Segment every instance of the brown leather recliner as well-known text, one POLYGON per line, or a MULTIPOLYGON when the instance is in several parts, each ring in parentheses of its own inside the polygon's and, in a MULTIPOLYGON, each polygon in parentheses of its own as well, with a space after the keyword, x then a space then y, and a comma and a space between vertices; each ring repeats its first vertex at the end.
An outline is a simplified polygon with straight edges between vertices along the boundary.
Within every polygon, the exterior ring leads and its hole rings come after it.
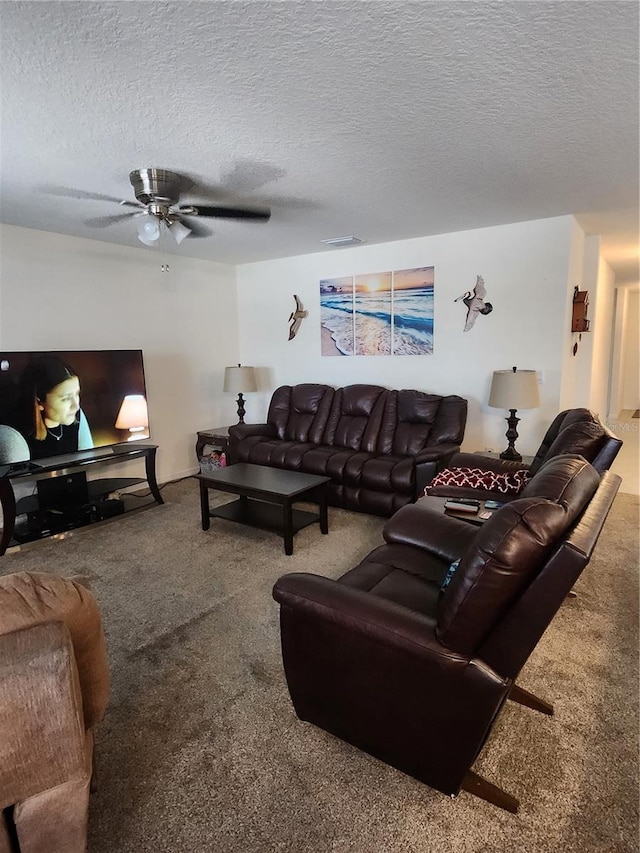
POLYGON ((0 577, 0 853, 83 853, 86 849, 90 777, 92 773, 93 729, 103 717, 109 695, 109 671, 99 608, 92 594, 81 584, 46 573, 21 572, 0 577))
MULTIPOLYGON (((560 454, 580 455, 592 464, 599 473, 608 470, 619 452, 623 442, 601 422, 596 414, 585 408, 574 408, 559 413, 549 427, 533 459, 530 464, 485 456, 479 453, 458 452, 449 459, 446 469, 441 472, 439 478, 443 478, 454 469, 480 469, 485 472, 494 472, 498 474, 507 474, 524 470, 532 478, 545 462, 560 454)), ((437 496, 496 500, 502 502, 511 500, 519 495, 516 491, 507 492, 488 488, 448 483, 440 485, 436 483, 427 485, 426 494, 437 496)))
POLYGON ((545 464, 527 486, 527 495, 502 507, 480 528, 418 505, 403 507, 384 526, 385 543, 337 581, 311 574, 289 574, 278 579, 273 593, 280 606, 281 635, 284 669, 297 715, 444 793, 455 796, 463 788, 515 812, 518 801, 470 771, 506 698, 550 714, 551 706, 514 684, 517 676, 583 569, 588 563, 620 483, 620 478, 608 472, 601 476, 582 457, 558 456, 545 464), (459 564, 447 586, 451 566, 459 559, 459 564))

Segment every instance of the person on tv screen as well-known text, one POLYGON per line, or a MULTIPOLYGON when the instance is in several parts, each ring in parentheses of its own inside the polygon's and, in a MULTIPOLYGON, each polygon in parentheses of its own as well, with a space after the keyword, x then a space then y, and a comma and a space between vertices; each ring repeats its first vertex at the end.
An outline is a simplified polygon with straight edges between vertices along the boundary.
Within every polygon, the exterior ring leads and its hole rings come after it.
POLYGON ((75 371, 56 356, 45 356, 30 362, 23 371, 20 384, 24 403, 25 421, 23 432, 30 449, 32 460, 92 448, 93 441, 88 422, 80 407, 80 380, 75 371))

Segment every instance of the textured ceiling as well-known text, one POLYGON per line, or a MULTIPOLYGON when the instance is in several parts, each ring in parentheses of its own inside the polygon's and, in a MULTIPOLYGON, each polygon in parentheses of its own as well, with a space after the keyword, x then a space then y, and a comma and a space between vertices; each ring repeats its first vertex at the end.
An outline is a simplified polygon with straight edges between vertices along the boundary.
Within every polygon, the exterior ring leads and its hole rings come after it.
POLYGON ((589 233, 602 233, 604 253, 623 282, 638 279, 638 2, 384 2, 380 0, 261 2, 1 2, 1 220, 7 223, 138 247, 135 220, 127 219, 105 228, 87 227, 85 220, 124 212, 114 201, 81 198, 82 192, 134 200, 127 173, 138 167, 165 167, 194 178, 200 188, 180 200, 269 205, 272 219, 267 224, 208 219, 213 235, 168 247, 177 253, 230 264, 336 249, 323 248, 320 239, 351 234, 373 243, 573 213, 589 233))

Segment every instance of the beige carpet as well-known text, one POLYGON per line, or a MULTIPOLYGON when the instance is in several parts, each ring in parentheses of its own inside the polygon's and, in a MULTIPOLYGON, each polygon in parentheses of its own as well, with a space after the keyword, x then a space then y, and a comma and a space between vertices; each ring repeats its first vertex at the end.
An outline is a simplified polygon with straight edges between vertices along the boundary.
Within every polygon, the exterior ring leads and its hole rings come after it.
POLYGON ((322 536, 316 524, 295 536, 293 557, 286 558, 277 536, 215 520, 207 533, 200 530, 197 483, 188 480, 165 487, 166 505, 77 532, 64 541, 45 541, 0 558, 0 572, 44 570, 87 579, 102 607, 112 667, 113 691, 107 718, 97 734, 97 791, 91 798, 89 853, 261 853, 265 851, 387 853, 493 853, 497 851, 630 853, 638 848, 638 497, 619 494, 593 560, 578 584, 579 596, 564 605, 522 673, 518 682, 554 703, 556 714, 550 718, 508 703, 474 769, 521 799, 521 812, 515 817, 465 793, 453 801, 294 717, 280 661, 277 607, 270 594, 274 581, 285 571, 311 571, 337 577, 379 543, 383 520, 331 508, 329 536, 322 536))

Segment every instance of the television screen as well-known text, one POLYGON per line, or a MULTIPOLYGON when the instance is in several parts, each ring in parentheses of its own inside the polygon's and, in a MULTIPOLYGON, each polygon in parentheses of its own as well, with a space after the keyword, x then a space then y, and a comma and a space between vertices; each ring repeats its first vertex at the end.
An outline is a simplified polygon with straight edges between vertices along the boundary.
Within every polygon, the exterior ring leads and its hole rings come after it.
POLYGON ((42 460, 79 451, 115 445, 125 442, 149 437, 142 350, 105 350, 98 351, 14 352, 0 352, 0 465, 42 460))

